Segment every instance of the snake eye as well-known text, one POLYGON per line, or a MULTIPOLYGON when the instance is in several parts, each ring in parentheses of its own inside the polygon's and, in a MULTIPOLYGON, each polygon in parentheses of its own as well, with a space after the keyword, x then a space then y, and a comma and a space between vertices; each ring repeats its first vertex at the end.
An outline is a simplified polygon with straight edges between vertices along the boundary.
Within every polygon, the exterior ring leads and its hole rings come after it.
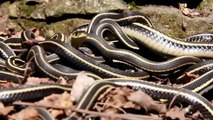
POLYGON ((71 38, 83 38, 87 36, 87 33, 83 31, 79 31, 75 32, 71 34, 71 38))

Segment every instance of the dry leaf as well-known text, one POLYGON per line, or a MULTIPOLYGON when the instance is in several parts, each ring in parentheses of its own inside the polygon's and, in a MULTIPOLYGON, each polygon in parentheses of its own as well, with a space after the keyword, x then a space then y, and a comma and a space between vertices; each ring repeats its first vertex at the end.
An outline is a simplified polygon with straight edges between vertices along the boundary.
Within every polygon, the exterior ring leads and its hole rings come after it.
MULTIPOLYGON (((109 108, 105 110, 104 113, 111 114, 118 112, 119 111, 113 108, 109 108)), ((115 118, 105 117, 101 117, 100 120, 123 120, 120 118, 115 118)))
POLYGON ((172 119, 185 120, 186 119, 185 116, 185 112, 182 108, 182 111, 181 109, 177 107, 174 107, 170 109, 170 110, 166 112, 165 116, 171 118, 172 119))
POLYGON ((121 107, 127 102, 125 96, 123 96, 119 94, 112 96, 112 100, 114 105, 118 107, 121 107))
POLYGON ((63 84, 64 85, 68 84, 67 79, 66 81, 63 77, 59 77, 58 82, 59 84, 63 84))
POLYGON ((162 120, 162 118, 158 115, 154 114, 150 114, 151 118, 155 119, 153 120, 159 119, 157 120, 162 120))
POLYGON ((50 81, 49 78, 44 78, 32 77, 28 77, 26 83, 25 82, 26 86, 28 84, 35 84, 48 83, 52 83, 51 79, 50 81))
POLYGON ((70 94, 66 92, 62 93, 64 94, 53 94, 49 96, 45 97, 45 98, 38 102, 38 104, 42 104, 50 106, 64 107, 67 108, 67 107, 71 108, 73 105, 70 99, 70 94))
POLYGON ((142 107, 138 106, 132 102, 126 102, 123 106, 123 108, 129 108, 140 109, 142 107))
POLYGON ((109 93, 110 92, 115 88, 112 87, 107 88, 105 91, 103 91, 105 92, 100 95, 99 96, 97 100, 100 101, 102 98, 103 100, 105 96, 106 97, 109 93))
MULTIPOLYGON (((70 98, 70 94, 69 94, 66 92, 62 93, 64 94, 53 94, 44 98, 44 99, 36 103, 37 104, 43 104, 48 106, 52 106, 66 108, 70 108, 74 105, 73 104, 70 98)), ((57 117, 64 114, 70 113, 71 111, 70 109, 64 110, 59 110, 51 109, 49 110, 50 112, 53 116, 54 117, 56 118, 57 117)))
POLYGON ((155 101, 148 95, 142 91, 137 91, 132 93, 128 96, 127 97, 128 100, 138 104, 142 107, 147 111, 152 110, 158 111, 160 113, 165 113, 166 111, 166 105, 164 104, 159 104, 155 101))
POLYGON ((0 82, 0 88, 2 89, 9 88, 13 87, 13 86, 12 82, 4 81, 6 82, 0 82))
POLYGON ((126 96, 130 94, 133 90, 127 87, 121 87, 111 88, 111 87, 107 89, 104 93, 99 96, 98 101, 93 108, 100 112, 104 112, 109 110, 109 111, 113 112, 117 112, 119 111, 123 113, 127 113, 122 109, 125 108, 131 108, 138 109, 142 108, 138 105, 132 102, 128 101, 127 102, 126 96))
POLYGON ((13 106, 9 106, 5 107, 3 103, 0 102, 0 115, 4 115, 4 116, 8 114, 10 112, 14 110, 14 107, 13 106))
POLYGON ((192 116, 192 118, 196 120, 199 119, 203 118, 203 115, 199 112, 201 111, 196 111, 192 116))
POLYGON ((78 101, 86 89, 88 89, 88 87, 92 85, 95 81, 92 77, 88 77, 85 72, 80 72, 77 77, 74 83, 73 84, 71 95, 71 100, 74 101, 78 101))
MULTIPOLYGON (((62 93, 64 94, 53 94, 44 98, 44 99, 38 102, 38 104, 43 104, 45 105, 58 107, 71 108, 73 105, 72 101, 70 99, 70 94, 69 94, 66 92, 62 93)), ((61 115, 66 114, 71 112, 71 110, 70 109, 66 110, 59 110, 51 109, 50 112, 54 118, 55 118, 61 115)))
POLYGON ((8 117, 12 120, 38 120, 39 119, 39 115, 36 109, 34 108, 28 108, 21 110, 21 111, 10 116, 8 117))

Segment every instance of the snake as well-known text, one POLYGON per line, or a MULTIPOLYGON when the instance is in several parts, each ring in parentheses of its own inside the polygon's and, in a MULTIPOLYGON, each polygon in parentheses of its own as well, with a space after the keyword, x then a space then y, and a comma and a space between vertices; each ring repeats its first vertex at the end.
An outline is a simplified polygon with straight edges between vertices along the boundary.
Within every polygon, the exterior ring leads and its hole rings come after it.
MULTIPOLYGON (((97 81, 91 86, 88 89, 82 97, 77 103, 77 108, 89 110, 100 94, 109 87, 129 86, 135 90, 141 90, 155 98, 162 99, 160 98, 171 100, 176 96, 176 101, 185 102, 192 105, 202 113, 206 118, 213 119, 213 107, 209 101, 202 96, 205 93, 212 89, 213 76, 213 70, 209 69, 204 72, 197 78, 182 86, 177 88, 164 85, 157 85, 145 80, 151 76, 146 71, 159 73, 162 72, 166 73, 184 66, 197 64, 204 61, 199 58, 212 58, 212 44, 209 42, 212 34, 201 34, 189 37, 184 40, 175 39, 164 34, 158 31, 146 17, 141 12, 125 12, 121 13, 101 13, 94 17, 88 25, 78 28, 71 33, 72 43, 73 44, 65 43, 65 38, 62 33, 58 33, 44 41, 35 42, 35 41, 26 48, 29 52, 27 54, 27 60, 33 59, 35 67, 49 78, 57 79, 61 76, 66 77, 69 79, 74 79, 79 71, 82 70, 86 71, 88 75, 97 79, 97 81), (108 44, 103 38, 103 33, 107 30, 112 31, 122 44, 134 50, 140 50, 141 48, 138 49, 138 45, 143 45, 151 50, 159 53, 162 55, 175 56, 175 58, 159 63, 148 60, 129 50, 123 49, 118 49, 113 46, 108 44), (100 62, 77 50, 83 43, 91 44, 98 48, 101 53, 110 59, 117 60, 118 62, 122 61, 140 68, 144 70, 134 72, 121 70, 100 62), (76 73, 71 73, 72 69, 62 70, 66 68, 59 64, 55 64, 60 59, 66 66, 77 68, 76 73), (47 53, 54 55, 48 60, 47 53), (77 40, 73 40, 79 33, 84 36, 77 36, 77 40), (58 70, 59 65, 63 69, 58 70)), ((4 103, 10 103, 19 100, 29 100, 46 96, 55 93, 61 93, 64 91, 70 91, 72 86, 68 85, 54 84, 40 84, 38 85, 25 85, 17 87, 0 90, 0 101, 4 103)), ((22 83, 24 76, 16 73, 15 69, 19 69, 21 74, 23 74, 24 69, 20 69, 16 63, 24 64, 26 62, 21 60, 20 56, 17 57, 16 54, 11 47, 24 47, 23 44, 16 44, 12 42, 14 39, 8 39, 0 38, 0 58, 0 65, 2 65, 0 72, 1 79, 10 80, 16 83, 22 83), (7 63, 6 67, 3 66, 7 63)), ((21 34, 21 39, 16 40, 25 41, 35 40, 34 34, 30 31, 26 31, 21 34)), ((203 67, 194 67, 189 70, 193 72, 206 68, 211 65, 206 63, 206 67, 204 64, 198 65, 203 67)), ((66 119, 75 119, 72 115, 66 119)))

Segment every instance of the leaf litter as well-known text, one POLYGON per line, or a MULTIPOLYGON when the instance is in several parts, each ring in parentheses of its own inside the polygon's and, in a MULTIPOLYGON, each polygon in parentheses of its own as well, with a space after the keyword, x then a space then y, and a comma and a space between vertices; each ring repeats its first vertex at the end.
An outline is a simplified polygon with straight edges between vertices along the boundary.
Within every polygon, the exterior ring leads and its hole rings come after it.
MULTIPOLYGON (((183 120, 185 119, 190 120, 193 118, 200 118, 198 113, 194 114, 190 117, 186 116, 186 112, 178 107, 171 107, 171 109, 167 109, 168 104, 162 102, 158 100, 155 100, 144 92, 140 90, 136 91, 126 86, 122 87, 110 87, 101 94, 99 96, 96 103, 93 107, 93 111, 97 111, 98 113, 117 114, 121 114, 126 115, 130 113, 139 115, 143 116, 144 115, 148 115, 152 119, 160 119, 164 118, 174 120, 178 119, 179 120, 183 120)), ((80 72, 73 84, 73 89, 71 93, 65 92, 61 94, 53 94, 49 96, 43 98, 42 100, 33 102, 36 106, 37 104, 50 106, 49 108, 46 108, 52 115, 54 118, 59 119, 62 117, 68 116, 74 112, 72 109, 66 109, 69 108, 75 107, 75 103, 82 95, 85 90, 93 83, 94 83, 94 79, 91 78, 86 75, 85 72, 80 72), (62 108, 67 108, 65 109, 61 109, 51 108, 51 106, 55 106, 62 108), (74 103, 73 98, 76 98, 74 103), (84 81, 91 81, 87 82, 84 81)), ((29 120, 29 119, 36 120, 38 119, 38 114, 35 109, 31 108, 26 108, 20 111, 15 110, 13 106, 4 106, 1 102, 0 108, 1 112, 0 113, 7 118, 12 120, 16 118, 20 119, 29 120), (27 111, 31 111, 31 114, 24 116, 27 111)), ((29 77, 25 83, 30 84, 53 83, 49 78, 45 78, 29 77)), ((108 118, 99 116, 101 120, 121 120, 121 118, 114 117, 108 118)), ((14 85, 9 82, 5 82, 0 84, 1 86, 10 87, 14 85)), ((67 84, 63 78, 61 77, 59 81, 63 84, 67 84)), ((85 118, 91 117, 95 117, 91 114, 85 118)))

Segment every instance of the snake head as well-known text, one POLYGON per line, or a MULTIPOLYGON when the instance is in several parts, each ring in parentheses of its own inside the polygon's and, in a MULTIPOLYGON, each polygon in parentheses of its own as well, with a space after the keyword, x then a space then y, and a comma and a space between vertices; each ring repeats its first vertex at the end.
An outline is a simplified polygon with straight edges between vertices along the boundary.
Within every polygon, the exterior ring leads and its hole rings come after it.
POLYGON ((70 37, 70 43, 72 47, 77 48, 81 46, 81 45, 87 37, 88 35, 89 34, 84 31, 76 31, 78 32, 73 32, 70 37))

